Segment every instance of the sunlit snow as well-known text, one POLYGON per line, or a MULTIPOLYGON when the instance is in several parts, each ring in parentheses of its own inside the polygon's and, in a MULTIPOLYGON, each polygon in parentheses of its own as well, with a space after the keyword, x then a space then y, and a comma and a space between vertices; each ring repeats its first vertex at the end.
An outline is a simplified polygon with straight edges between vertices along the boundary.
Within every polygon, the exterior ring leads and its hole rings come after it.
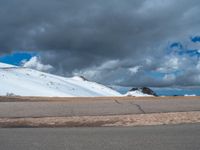
POLYGON ((96 96, 121 96, 121 94, 114 90, 103 85, 85 80, 81 77, 77 77, 67 78, 42 72, 27 68, 14 66, 2 63, 0 63, 0 95, 3 96, 8 95, 31 96, 45 96, 66 97, 83 96, 87 97, 88 95, 89 97, 96 96))

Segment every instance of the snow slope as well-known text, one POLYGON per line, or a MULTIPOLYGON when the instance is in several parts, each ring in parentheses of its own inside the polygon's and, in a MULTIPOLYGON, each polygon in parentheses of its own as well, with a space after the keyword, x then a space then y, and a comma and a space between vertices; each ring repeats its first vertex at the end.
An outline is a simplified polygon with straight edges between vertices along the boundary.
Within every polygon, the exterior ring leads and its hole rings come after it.
POLYGON ((54 97, 52 96, 59 97, 70 97, 81 96, 85 97, 90 96, 88 97, 99 96, 121 96, 121 94, 103 85, 93 82, 87 81, 80 77, 65 78, 65 77, 58 76, 42 72, 27 68, 19 67, 6 64, 2 63, 0 63, 0 95, 3 96, 8 95, 31 96, 47 96, 54 97))

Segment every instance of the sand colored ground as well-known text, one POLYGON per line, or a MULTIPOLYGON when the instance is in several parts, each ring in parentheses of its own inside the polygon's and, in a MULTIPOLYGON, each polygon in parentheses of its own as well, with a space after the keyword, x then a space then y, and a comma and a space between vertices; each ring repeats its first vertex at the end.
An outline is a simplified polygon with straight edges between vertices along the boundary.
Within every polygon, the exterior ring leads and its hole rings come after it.
POLYGON ((0 96, 0 102, 11 102, 24 101, 28 102, 29 101, 35 101, 33 102, 42 101, 52 101, 61 102, 66 101, 71 102, 69 101, 74 102, 74 101, 76 102, 80 101, 81 102, 86 101, 90 102, 89 101, 109 100, 143 100, 182 100, 180 99, 186 100, 184 99, 191 100, 200 100, 200 96, 175 96, 157 97, 135 97, 131 96, 113 97, 30 97, 12 96, 0 96))
POLYGON ((33 118, 0 118, 0 127, 92 127, 113 126, 134 126, 155 125, 160 125, 173 124, 192 123, 196 123, 200 122, 200 112, 198 111, 196 112, 181 112, 165 113, 143 114, 126 115, 104 116, 88 116, 66 117, 55 117, 33 118))

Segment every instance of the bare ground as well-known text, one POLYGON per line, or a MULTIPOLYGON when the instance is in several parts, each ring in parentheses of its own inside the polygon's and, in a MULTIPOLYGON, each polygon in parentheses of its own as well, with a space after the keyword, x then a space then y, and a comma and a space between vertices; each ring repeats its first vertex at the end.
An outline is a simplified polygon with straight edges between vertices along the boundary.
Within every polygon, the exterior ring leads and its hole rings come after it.
POLYGON ((33 97, 9 96, 0 96, 0 102, 22 102, 30 102, 47 101, 52 102, 56 101, 57 102, 85 102, 83 101, 92 102, 102 100, 122 100, 185 100, 185 99, 189 100, 193 100, 195 99, 200 100, 200 96, 186 96, 188 97, 182 96, 175 96, 157 97, 135 97, 131 96, 113 97, 33 97))
POLYGON ((143 114, 126 115, 104 116, 87 116, 65 117, 55 117, 33 118, 0 118, 0 126, 1 128, 24 127, 89 127, 120 126, 134 126, 155 125, 161 125, 172 124, 193 123, 199 123, 200 121, 200 111, 196 111, 198 112, 181 112, 165 113, 143 114))

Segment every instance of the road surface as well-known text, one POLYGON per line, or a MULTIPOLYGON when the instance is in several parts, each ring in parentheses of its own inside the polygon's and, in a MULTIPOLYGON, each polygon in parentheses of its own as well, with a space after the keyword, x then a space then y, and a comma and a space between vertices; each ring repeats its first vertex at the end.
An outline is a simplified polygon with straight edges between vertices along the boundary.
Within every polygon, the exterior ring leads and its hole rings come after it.
POLYGON ((108 127, 104 128, 39 128, 35 129, 29 128, 24 128, 0 129, 0 149, 3 150, 113 150, 129 150, 133 149, 138 150, 199 150, 200 148, 200 124, 189 124, 187 125, 176 125, 154 126, 139 127, 113 128, 108 127))
POLYGON ((38 98, 33 101, 8 101, 10 102, 3 101, 3 98, 0 98, 0 117, 8 117, 12 118, 19 117, 57 117, 80 116, 97 116, 114 115, 137 114, 154 113, 177 112, 200 111, 200 97, 192 98, 191 97, 185 98, 176 97, 172 98, 161 98, 163 97, 155 98, 139 98, 141 99, 135 98, 119 98, 109 98, 108 99, 104 98, 78 98, 70 100, 64 100, 60 101, 60 99, 56 100, 43 101, 38 98))

